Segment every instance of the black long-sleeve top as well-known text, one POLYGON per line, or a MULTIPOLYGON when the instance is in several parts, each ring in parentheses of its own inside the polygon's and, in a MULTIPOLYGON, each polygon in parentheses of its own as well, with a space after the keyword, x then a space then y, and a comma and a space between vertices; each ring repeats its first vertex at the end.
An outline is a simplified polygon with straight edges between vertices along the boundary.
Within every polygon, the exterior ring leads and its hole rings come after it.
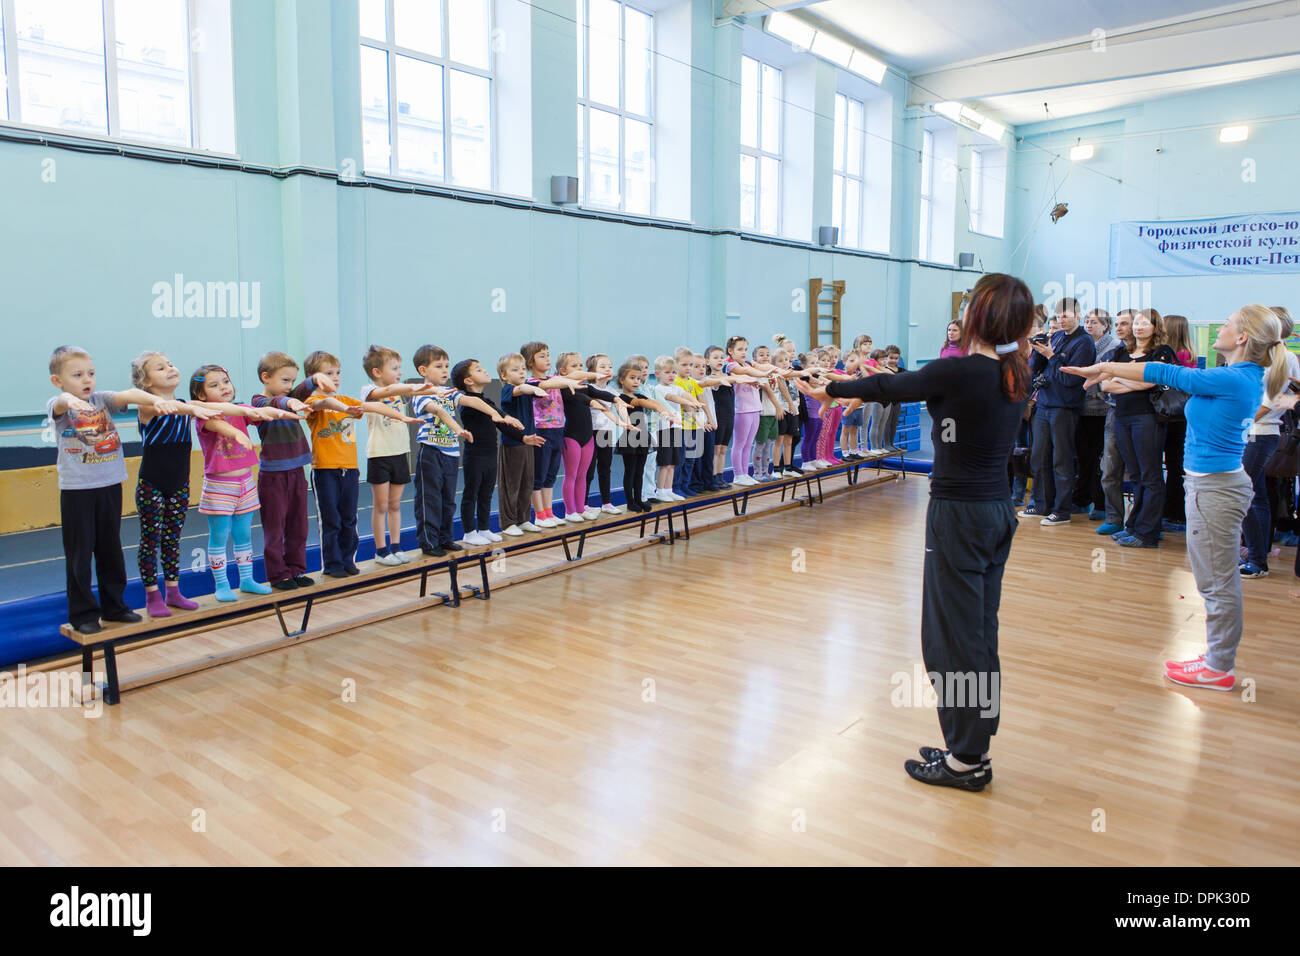
MULTIPOLYGON (((474 436, 472 441, 463 443, 464 454, 475 458, 496 456, 497 450, 496 431, 516 439, 516 444, 525 434, 503 422, 495 422, 488 414, 466 405, 460 405, 462 425, 474 436)), ((497 409, 496 404, 483 393, 465 393, 483 401, 491 407, 497 409)))
POLYGON ((837 398, 859 398, 880 403, 926 401, 933 422, 932 437, 935 458, 931 476, 931 497, 975 501, 1008 499, 1007 465, 1026 403, 1008 401, 1002 394, 1000 361, 976 354, 927 363, 919 371, 877 375, 846 382, 831 382, 826 393, 837 398))
POLYGON ((594 430, 589 403, 594 399, 613 405, 615 394, 589 386, 585 388, 579 388, 571 392, 566 388, 561 390, 564 406, 565 423, 564 428, 564 437, 572 439, 579 445, 583 445, 594 437, 594 430))

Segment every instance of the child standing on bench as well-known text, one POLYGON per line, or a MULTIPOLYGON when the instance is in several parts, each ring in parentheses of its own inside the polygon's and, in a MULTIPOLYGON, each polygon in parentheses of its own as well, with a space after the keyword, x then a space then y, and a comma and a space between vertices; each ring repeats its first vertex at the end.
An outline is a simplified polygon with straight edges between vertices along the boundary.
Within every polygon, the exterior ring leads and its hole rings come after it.
MULTIPOLYGON (((622 405, 615 395, 584 382, 583 387, 570 390, 560 390, 564 406, 563 447, 564 478, 562 484, 562 492, 565 509, 565 521, 575 523, 600 518, 600 509, 590 507, 587 498, 579 492, 585 490, 587 477, 594 455, 595 437, 592 415, 593 410, 609 411, 622 405)), ((576 380, 581 376, 595 377, 598 372, 584 370, 581 354, 575 352, 565 352, 560 355, 555 367, 560 376, 576 380)), ((622 417, 621 410, 615 413, 622 417)))
MULTIPOLYGON (((582 488, 582 501, 589 501, 591 481, 598 476, 601 501, 600 512, 616 515, 622 513, 622 509, 612 503, 612 461, 619 428, 613 416, 598 406, 593 405, 590 412, 594 440, 593 457, 582 488)), ((595 388, 609 392, 615 376, 612 361, 606 354, 595 354, 588 357, 585 364, 588 371, 596 373, 595 388)))
POLYGON ((100 632, 100 620, 133 623, 142 619, 125 604, 126 571, 120 539, 122 484, 127 477, 120 439, 111 415, 129 405, 148 405, 161 415, 179 412, 179 403, 166 401, 138 388, 117 392, 95 390, 95 368, 90 354, 77 346, 61 346, 54 350, 49 361, 50 381, 60 392, 47 402, 47 412, 58 446, 57 461, 69 624, 83 635, 100 632), (99 587, 98 601, 92 589, 92 556, 99 587))
MULTIPOLYGON (((228 413, 204 421, 197 430, 204 461, 204 478, 199 512, 207 517, 209 532, 207 561, 214 578, 214 594, 218 601, 229 602, 238 598, 231 588, 226 569, 226 544, 232 540, 241 591, 258 595, 271 593, 271 588, 253 579, 252 532, 253 513, 259 509, 259 498, 253 468, 258 461, 246 428, 249 420, 296 417, 292 412, 271 408, 256 409, 248 406, 233 406, 240 414, 228 413)), ((192 401, 230 407, 236 394, 228 373, 222 366, 210 364, 199 367, 190 378, 189 390, 192 401)))
POLYGON ((310 379, 323 374, 333 390, 318 390, 305 401, 310 407, 308 425, 312 438, 312 467, 319 521, 323 570, 325 575, 337 578, 360 574, 354 560, 358 539, 356 528, 359 485, 359 474, 354 421, 366 412, 412 424, 419 422, 388 405, 374 400, 365 402, 337 393, 341 380, 341 362, 329 352, 317 350, 304 359, 304 369, 310 379))
MULTIPOLYGON (((197 411, 199 420, 205 420, 211 414, 197 405, 179 402, 180 410, 169 414, 159 414, 155 406, 141 405, 138 410, 138 426, 142 444, 142 453, 135 496, 140 529, 140 542, 137 557, 141 581, 145 588, 147 613, 151 619, 171 616, 171 608, 194 611, 198 604, 184 597, 179 588, 180 540, 189 504, 190 471, 192 447, 191 418, 197 411), (160 590, 157 574, 157 559, 161 559, 165 592, 160 590)), ((161 352, 145 352, 132 363, 132 384, 166 402, 176 402, 175 391, 181 381, 180 371, 161 352)))
POLYGON ((531 505, 534 463, 534 449, 545 445, 545 439, 537 433, 533 418, 534 398, 548 396, 544 390, 525 382, 527 375, 523 357, 518 353, 509 353, 500 357, 497 364, 498 376, 501 380, 500 407, 503 412, 521 423, 522 429, 519 438, 503 431, 498 457, 498 500, 499 518, 503 535, 516 537, 528 532, 540 533, 543 529, 531 521, 532 513, 531 505))
POLYGON ((594 377, 594 373, 580 372, 577 380, 550 376, 551 363, 547 344, 539 341, 524 343, 520 350, 529 376, 527 382, 547 391, 547 398, 534 398, 534 423, 538 433, 545 439, 545 444, 535 447, 533 493, 532 500, 537 525, 544 528, 557 527, 561 522, 553 514, 552 504, 554 488, 563 456, 565 415, 560 388, 575 388, 584 381, 594 377))
POLYGON ((417 435, 415 510, 418 542, 424 554, 438 557, 465 549, 452 539, 460 456, 459 438, 473 443, 473 435, 456 421, 454 411, 463 395, 457 390, 442 391, 450 379, 449 353, 436 345, 426 344, 416 350, 413 360, 417 372, 425 382, 438 388, 439 392, 415 397, 413 410, 420 425, 417 435))
MULTIPOLYGON (((372 527, 377 565, 396 566, 410 562, 401 549, 401 503, 404 486, 411 481, 409 462, 410 436, 406 423, 398 418, 367 412, 364 419, 367 427, 367 482, 372 490, 372 527)), ((401 355, 391 348, 371 345, 363 357, 363 368, 369 380, 359 393, 362 401, 381 402, 400 415, 405 414, 401 397, 431 393, 435 387, 427 383, 401 383, 401 355)))
POLYGON ((459 404, 464 425, 472 437, 466 441, 463 458, 464 481, 461 509, 463 540, 466 545, 481 546, 500 542, 504 539, 490 530, 491 499, 497 479, 498 463, 497 430, 516 438, 523 439, 523 423, 514 417, 502 415, 498 408, 483 393, 483 387, 491 383, 491 376, 476 359, 466 359, 457 363, 451 373, 452 387, 460 392, 459 404))
POLYGON ((651 430, 645 410, 650 409, 665 415, 670 414, 668 407, 639 393, 642 376, 640 364, 632 357, 621 366, 615 378, 622 400, 628 408, 628 427, 622 431, 618 438, 617 453, 622 457, 624 490, 628 513, 649 512, 654 507, 643 498, 641 476, 645 468, 651 446, 651 430))
POLYGON ((688 414, 687 410, 704 406, 676 383, 676 364, 672 356, 662 355, 655 360, 656 384, 650 389, 655 401, 669 408, 669 401, 679 407, 678 412, 652 413, 651 427, 657 434, 657 486, 653 500, 667 503, 684 500, 684 496, 676 494, 672 489, 675 470, 682 464, 683 418, 688 414))
POLYGON ((727 343, 727 358, 723 365, 723 372, 728 375, 747 376, 735 386, 735 431, 731 453, 734 475, 733 484, 752 485, 759 483, 748 474, 754 440, 758 431, 761 406, 759 387, 752 381, 764 378, 775 370, 775 366, 760 364, 750 364, 748 357, 748 341, 742 336, 732 336, 727 343))
POLYGON ((310 411, 304 400, 317 390, 329 393, 334 386, 322 373, 295 385, 299 371, 298 361, 283 351, 269 351, 259 360, 257 371, 263 391, 252 398, 250 404, 255 408, 271 408, 293 413, 292 417, 255 422, 260 441, 257 487, 263 535, 264 559, 267 580, 276 590, 291 590, 316 583, 306 573, 306 549, 308 534, 308 515, 306 466, 311 463, 311 449, 300 418, 310 411))
MULTIPOLYGON (((716 424, 714 439, 713 477, 710 490, 722 490, 730 486, 725 480, 727 452, 732 440, 734 425, 735 404, 733 384, 729 381, 725 384, 717 386, 713 393, 716 424)), ((709 346, 704 353, 710 377, 717 378, 724 377, 723 367, 726 360, 726 352, 720 346, 709 346)))

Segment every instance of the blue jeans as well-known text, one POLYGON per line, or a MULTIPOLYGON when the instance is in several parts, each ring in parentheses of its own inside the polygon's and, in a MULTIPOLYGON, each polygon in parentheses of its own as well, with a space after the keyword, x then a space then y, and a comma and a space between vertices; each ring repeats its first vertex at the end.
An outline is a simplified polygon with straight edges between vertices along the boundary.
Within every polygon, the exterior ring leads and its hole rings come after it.
POLYGON ((1164 509, 1165 488, 1162 464, 1166 425, 1154 413, 1114 417, 1114 436, 1127 471, 1134 481, 1133 502, 1126 524, 1126 530, 1148 544, 1158 541, 1164 509))
POLYGON ((1033 498, 1035 509, 1044 514, 1052 513, 1068 516, 1072 513, 1075 478, 1075 437, 1079 412, 1070 409, 1054 407, 1045 407, 1040 404, 1036 408, 1033 419, 1033 435, 1031 453, 1031 469, 1034 477, 1033 498))
POLYGON ((553 487, 557 479, 562 459, 564 428, 538 428, 537 433, 545 439, 546 444, 534 447, 534 469, 533 490, 538 491, 553 487))
POLYGON ((1250 562, 1266 570, 1268 566, 1267 559, 1271 544, 1271 530, 1272 524, 1271 505, 1266 486, 1265 466, 1276 449, 1279 441, 1279 435, 1254 435, 1246 444, 1243 459, 1243 467, 1253 486, 1253 498, 1243 522, 1243 533, 1250 562))
POLYGON ((357 547, 357 512, 359 481, 359 469, 313 469, 313 481, 319 514, 323 571, 336 573, 355 565, 355 554, 357 547))

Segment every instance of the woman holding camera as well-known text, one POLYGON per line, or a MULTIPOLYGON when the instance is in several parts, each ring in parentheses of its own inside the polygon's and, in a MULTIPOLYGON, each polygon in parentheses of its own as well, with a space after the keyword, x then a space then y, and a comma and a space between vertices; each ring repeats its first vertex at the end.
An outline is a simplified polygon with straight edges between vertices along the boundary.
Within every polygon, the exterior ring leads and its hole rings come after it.
POLYGON ((1187 519, 1187 549, 1197 588, 1206 605, 1207 651, 1190 661, 1166 661, 1166 679, 1183 686, 1229 691, 1235 686, 1235 659, 1243 628, 1241 576, 1238 569, 1241 524, 1253 497, 1253 487, 1242 466, 1245 431, 1254 418, 1262 394, 1281 395, 1289 370, 1278 319, 1266 306, 1248 305, 1232 315, 1220 329, 1212 348, 1223 356, 1224 366, 1202 370, 1155 362, 1135 363, 1106 362, 1084 367, 1066 367, 1062 371, 1083 377, 1087 384, 1116 379, 1167 386, 1190 393, 1185 409, 1188 429, 1185 453, 1185 500, 1187 519))
POLYGON ((879 375, 812 388, 801 381, 797 387, 815 399, 859 398, 884 404, 925 400, 932 418, 935 455, 926 527, 921 632, 923 658, 939 696, 939 720, 946 748, 922 747, 922 761, 905 761, 907 774, 922 783, 979 791, 991 780, 990 741, 998 726, 1000 679, 998 651, 998 615, 1003 574, 1017 520, 1007 492, 1006 467, 1029 391, 1029 371, 1020 343, 1030 332, 1034 307, 1031 293, 1021 280, 1005 274, 988 274, 976 282, 965 319, 962 356, 929 363, 918 371, 879 375))

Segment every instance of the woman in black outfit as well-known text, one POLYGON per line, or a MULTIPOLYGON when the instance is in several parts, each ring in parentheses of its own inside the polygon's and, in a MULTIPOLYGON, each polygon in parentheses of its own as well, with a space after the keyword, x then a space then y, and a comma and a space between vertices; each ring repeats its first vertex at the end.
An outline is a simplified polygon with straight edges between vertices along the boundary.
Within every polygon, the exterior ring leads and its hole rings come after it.
POLYGON ((908 760, 904 764, 907 774, 924 783, 979 791, 992 779, 989 743, 998 726, 1000 679, 997 634, 1002 578, 1017 520, 1007 489, 1006 466, 1021 421, 1030 384, 1029 369, 1020 345, 1032 326, 1034 301, 1025 283, 1006 274, 983 275, 972 290, 962 342, 965 355, 928 363, 921 370, 835 383, 814 389, 799 382, 800 389, 823 402, 830 398, 859 398, 884 404, 925 400, 933 421, 932 437, 935 453, 926 528, 921 630, 923 659, 939 697, 939 720, 946 748, 921 747, 922 761, 908 760))

